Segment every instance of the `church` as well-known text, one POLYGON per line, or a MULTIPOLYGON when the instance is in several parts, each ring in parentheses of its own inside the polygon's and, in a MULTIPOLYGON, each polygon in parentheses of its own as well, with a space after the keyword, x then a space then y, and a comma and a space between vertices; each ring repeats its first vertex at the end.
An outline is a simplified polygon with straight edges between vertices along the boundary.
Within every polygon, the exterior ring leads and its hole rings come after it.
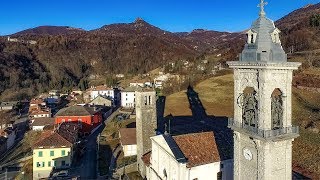
POLYGON ((293 71, 298 69, 301 64, 297 62, 288 62, 279 37, 280 30, 276 28, 273 21, 267 18, 264 8, 266 4, 264 0, 260 0, 260 10, 258 19, 254 21, 251 27, 247 32, 247 40, 243 50, 239 57, 239 61, 230 61, 226 63, 234 70, 234 118, 229 118, 224 130, 223 120, 215 119, 214 123, 221 122, 222 126, 215 124, 204 116, 199 115, 202 119, 196 124, 184 132, 180 131, 180 134, 168 132, 162 133, 156 133, 158 122, 157 124, 155 93, 151 91, 139 92, 137 96, 137 169, 143 178, 148 179, 200 180, 205 179, 222 180, 271 180, 276 179, 287 180, 292 179, 292 141, 299 136, 299 128, 292 125, 292 104, 291 100, 293 71), (201 131, 196 127, 202 127, 201 131))

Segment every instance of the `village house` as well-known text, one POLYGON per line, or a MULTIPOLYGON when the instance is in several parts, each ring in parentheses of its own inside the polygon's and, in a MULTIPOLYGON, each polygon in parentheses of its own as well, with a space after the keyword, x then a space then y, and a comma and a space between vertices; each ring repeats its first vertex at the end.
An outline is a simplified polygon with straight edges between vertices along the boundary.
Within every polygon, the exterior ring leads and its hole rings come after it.
POLYGON ((75 143, 79 141, 79 134, 81 127, 81 125, 77 123, 67 123, 67 122, 60 124, 56 125, 55 130, 58 133, 67 140, 73 144, 77 144, 75 143))
POLYGON ((40 118, 39 118, 31 120, 32 122, 31 121, 31 126, 32 130, 37 131, 43 131, 45 127, 52 126, 54 125, 55 121, 55 119, 50 117, 42 117, 40 118))
POLYGON ((223 159, 223 156, 218 149, 213 132, 206 132, 202 133, 188 134, 178 136, 162 135, 152 137, 152 151, 146 154, 141 158, 147 167, 147 171, 146 173, 147 179, 183 179, 187 180, 206 179, 209 177, 214 180, 227 180, 233 178, 233 163, 232 159, 223 159))
POLYGON ((136 101, 135 97, 135 93, 136 91, 141 89, 141 87, 137 86, 130 86, 128 87, 122 91, 121 92, 121 107, 126 108, 134 108, 135 106, 136 101))
POLYGON ((155 88, 161 88, 159 89, 163 88, 163 83, 167 81, 168 81, 171 76, 169 73, 168 74, 164 74, 160 75, 155 78, 154 79, 154 84, 155 88))
POLYGON ((120 145, 121 144, 124 155, 124 157, 133 156, 137 155, 137 149, 136 132, 136 128, 123 128, 119 130, 120 145))
POLYGON ((112 100, 111 100, 100 95, 99 95, 89 103, 90 105, 99 106, 104 106, 111 107, 112 105, 112 100))
POLYGON ((42 135, 41 139, 33 146, 33 179, 37 179, 48 178, 53 169, 60 169, 69 168, 71 165, 73 154, 73 144, 66 139, 58 133, 50 131, 45 131, 42 135))
POLYGON ((120 91, 116 88, 111 88, 104 85, 100 85, 102 86, 93 86, 89 89, 87 90, 86 97, 83 98, 90 100, 93 100, 99 96, 102 96, 109 99, 113 101, 113 104, 117 105, 119 103, 120 99, 120 91))
POLYGON ((0 130, 0 136, 5 137, 7 142, 6 141, 6 145, 7 149, 9 149, 14 145, 16 137, 16 134, 15 129, 14 129, 10 127, 9 128, 3 129, 0 130))
POLYGON ((12 110, 17 106, 18 102, 16 101, 11 101, 9 102, 1 102, 0 105, 0 111, 7 110, 12 110))
POLYGON ((14 111, 8 110, 10 111, 0 111, 0 131, 3 130, 5 130, 9 128, 14 129, 15 129, 16 126, 15 125, 16 112, 14 111))
POLYGON ((51 109, 49 108, 45 108, 47 109, 42 109, 34 110, 29 113, 29 117, 34 119, 39 118, 47 117, 47 118, 51 117, 51 109))
POLYGON ((48 95, 50 96, 45 99, 45 100, 48 105, 55 105, 59 104, 61 100, 60 96, 56 95, 48 95))
POLYGON ((60 124, 66 122, 71 122, 80 124, 81 126, 80 132, 86 135, 90 134, 93 130, 101 124, 102 120, 102 113, 100 108, 83 106, 72 106, 61 109, 57 112, 55 116, 55 125, 60 124))
POLYGON ((30 105, 29 112, 31 108, 31 110, 34 108, 38 109, 40 105, 40 107, 45 107, 46 105, 46 101, 45 103, 44 99, 40 98, 35 98, 37 99, 33 99, 30 101, 30 105))
POLYGON ((60 91, 58 90, 50 90, 49 92, 49 96, 60 96, 60 91))
POLYGON ((130 82, 129 85, 131 87, 143 87, 141 88, 145 87, 145 81, 141 80, 137 80, 137 81, 130 82))

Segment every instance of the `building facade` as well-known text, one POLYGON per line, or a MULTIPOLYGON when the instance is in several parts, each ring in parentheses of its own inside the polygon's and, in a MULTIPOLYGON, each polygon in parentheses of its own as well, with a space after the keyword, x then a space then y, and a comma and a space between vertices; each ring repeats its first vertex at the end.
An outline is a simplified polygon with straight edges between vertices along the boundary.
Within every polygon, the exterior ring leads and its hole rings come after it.
POLYGON ((126 108, 135 108, 136 104, 136 91, 138 91, 142 89, 138 86, 130 86, 128 87, 122 91, 121 92, 121 107, 126 108))
POLYGON ((137 91, 136 94, 137 103, 136 106, 136 129, 137 151, 137 165, 138 171, 141 175, 142 177, 146 177, 146 167, 143 162, 141 158, 143 157, 143 155, 151 151, 152 147, 150 136, 151 137, 156 135, 157 124, 156 103, 156 93, 154 90, 150 89, 151 90, 145 90, 137 91))
POLYGON ((60 124, 65 122, 69 122, 81 124, 81 128, 80 132, 84 134, 90 134, 92 130, 99 126, 101 123, 103 119, 102 118, 102 114, 100 110, 93 107, 79 106, 72 106, 59 110, 55 116, 55 124, 60 124))
POLYGON ((68 168, 71 166, 73 151, 72 144, 57 133, 53 132, 46 132, 42 134, 42 139, 35 144, 33 148, 33 179, 37 179, 48 178, 54 167, 56 169, 61 169, 68 168))
POLYGON ((200 133, 181 135, 173 137, 169 135, 160 135, 152 137, 152 151, 149 157, 151 159, 144 159, 147 166, 146 174, 148 179, 155 180, 167 179, 180 180, 210 179, 213 180, 233 180, 233 163, 232 159, 222 160, 212 132, 206 132, 204 133, 200 133))
POLYGON ((92 100, 93 100, 99 96, 101 96, 109 99, 112 100, 115 105, 117 105, 120 101, 120 91, 116 88, 110 88, 106 86, 102 85, 103 86, 92 87, 87 91, 89 94, 89 99, 92 100))
POLYGON ((124 155, 124 157, 134 156, 137 155, 137 150, 136 133, 136 128, 123 128, 119 130, 120 145, 121 144, 124 155))
POLYGON ((297 70, 301 63, 293 62, 287 62, 287 56, 282 48, 279 36, 280 31, 275 27, 274 22, 267 18, 264 10, 265 2, 261 0, 259 17, 252 25, 250 29, 247 33, 247 42, 243 51, 240 55, 240 61, 228 62, 229 66, 234 69, 234 92, 235 96, 234 103, 234 119, 229 119, 229 127, 234 130, 234 180, 243 180, 241 179, 253 180, 257 179, 266 180, 280 179, 287 180, 292 179, 292 140, 298 136, 298 127, 293 126, 291 122, 292 116, 292 105, 291 98, 292 78, 293 70, 297 70))

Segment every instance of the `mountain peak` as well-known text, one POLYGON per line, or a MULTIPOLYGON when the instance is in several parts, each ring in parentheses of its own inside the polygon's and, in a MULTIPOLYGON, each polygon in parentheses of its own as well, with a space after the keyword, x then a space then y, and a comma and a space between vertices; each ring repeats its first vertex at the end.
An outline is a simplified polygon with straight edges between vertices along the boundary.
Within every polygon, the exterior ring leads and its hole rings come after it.
POLYGON ((137 17, 134 22, 137 23, 141 22, 145 22, 141 17, 137 17))

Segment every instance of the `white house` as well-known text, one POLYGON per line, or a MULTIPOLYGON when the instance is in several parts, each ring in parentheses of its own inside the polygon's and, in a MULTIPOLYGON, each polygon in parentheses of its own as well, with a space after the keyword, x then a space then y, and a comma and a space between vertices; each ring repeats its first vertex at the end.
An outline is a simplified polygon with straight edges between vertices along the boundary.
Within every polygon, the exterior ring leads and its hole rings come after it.
POLYGON ((145 83, 143 82, 131 82, 130 85, 132 87, 138 86, 141 87, 145 87, 145 83))
POLYGON ((135 91, 140 90, 138 89, 142 89, 141 88, 137 86, 132 86, 134 87, 129 87, 125 89, 122 91, 121 92, 121 107, 128 108, 134 108, 135 106, 135 91))
POLYGON ((124 153, 124 157, 133 156, 137 155, 137 150, 136 133, 136 128, 123 128, 119 130, 119 136, 121 145, 124 153))
POLYGON ((15 108, 17 106, 18 102, 14 101, 10 102, 1 102, 0 105, 0 111, 3 110, 11 110, 15 108))
POLYGON ((46 108, 46 109, 39 110, 35 110, 29 113, 29 117, 32 118, 40 118, 47 117, 47 118, 51 117, 51 110, 50 108, 46 108))
POLYGON ((206 179, 215 180, 229 180, 233 179, 233 159, 223 159, 221 155, 224 152, 219 152, 213 132, 206 132, 204 133, 200 133, 181 135, 173 137, 169 135, 162 135, 151 137, 152 143, 152 151, 146 154, 142 159, 147 167, 147 171, 146 173, 147 179, 158 180, 162 179, 183 180, 202 180, 206 179))
POLYGON ((87 91, 89 94, 89 98, 90 100, 94 100, 96 97, 101 96, 108 98, 109 98, 117 104, 119 102, 120 98, 119 90, 116 88, 110 88, 104 85, 100 86, 94 86, 92 87, 88 90, 87 91))
POLYGON ((53 118, 43 117, 45 118, 41 118, 33 119, 32 121, 32 125, 31 123, 32 130, 37 131, 43 131, 44 129, 44 127, 52 125, 50 126, 53 126, 55 122, 55 119, 53 118))
POLYGON ((154 78, 154 84, 155 88, 161 88, 163 87, 163 83, 169 80, 170 77, 171 79, 172 74, 171 76, 168 72, 167 74, 156 76, 158 77, 154 78))

